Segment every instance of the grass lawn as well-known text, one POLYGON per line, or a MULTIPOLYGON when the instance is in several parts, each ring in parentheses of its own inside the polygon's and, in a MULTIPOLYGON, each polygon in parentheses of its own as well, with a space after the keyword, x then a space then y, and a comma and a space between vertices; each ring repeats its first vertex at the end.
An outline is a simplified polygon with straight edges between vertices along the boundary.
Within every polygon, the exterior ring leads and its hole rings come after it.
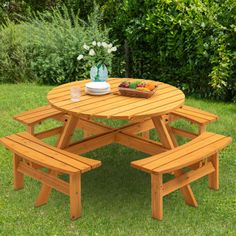
MULTIPOLYGON (((107 146, 86 154, 86 156, 103 161, 102 167, 82 175, 82 199, 83 215, 79 220, 72 222, 69 218, 69 198, 63 194, 53 191, 48 204, 39 208, 34 208, 34 202, 39 191, 40 184, 31 178, 26 177, 25 188, 20 191, 13 191, 12 180, 12 162, 11 153, 0 146, 0 235, 105 235, 209 235, 236 235, 236 144, 234 140, 231 145, 221 153, 220 164, 220 191, 213 191, 208 189, 206 176, 191 185, 199 204, 197 209, 187 206, 184 202, 179 191, 174 192, 164 198, 164 218, 162 222, 151 219, 150 182, 150 175, 130 167, 130 161, 148 156, 146 154, 115 144, 107 146)), ((24 126, 12 119, 13 115, 26 110, 43 105, 47 103, 46 97, 47 93, 52 87, 48 86, 40 86, 29 84, 21 84, 17 85, 0 85, 0 137, 24 130, 24 126)), ((187 104, 219 115, 221 119, 208 127, 208 131, 229 135, 236 139, 236 104, 225 103, 187 98, 187 104)), ((50 121, 44 124, 43 129, 50 126, 54 123, 50 121)), ((177 126, 189 125, 178 122, 177 126)), ((115 126, 120 122, 110 121, 115 126)), ((156 134, 152 134, 154 139, 156 134)))

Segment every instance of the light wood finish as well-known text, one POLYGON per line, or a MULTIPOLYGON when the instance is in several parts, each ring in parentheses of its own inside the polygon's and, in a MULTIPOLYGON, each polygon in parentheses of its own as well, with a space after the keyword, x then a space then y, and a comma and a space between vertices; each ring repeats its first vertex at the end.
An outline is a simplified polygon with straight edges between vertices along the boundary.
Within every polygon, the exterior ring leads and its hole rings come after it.
POLYGON ((70 215, 72 220, 74 220, 80 217, 81 215, 81 178, 80 174, 76 175, 70 175, 70 211, 70 215))
MULTIPOLYGON (((157 91, 150 99, 134 98, 116 95, 112 93, 107 95, 101 96, 96 96, 86 95, 83 90, 86 82, 90 82, 87 80, 85 81, 79 81, 59 86, 51 90, 48 94, 48 101, 51 105, 57 109, 67 113, 74 114, 75 116, 86 117, 86 118, 91 117, 110 118, 119 119, 133 119, 138 118, 140 112, 142 117, 148 117, 161 115, 173 110, 183 105, 185 97, 182 91, 170 85, 159 82, 154 82, 158 87, 157 91), (82 87, 82 95, 79 102, 72 102, 70 99, 70 87, 74 85, 82 87)), ((118 85, 126 79, 122 78, 123 79, 116 78, 112 78, 108 80, 111 86, 111 91, 114 92, 118 90, 118 85)), ((132 79, 128 79, 128 80, 132 81, 132 79)))
POLYGON ((186 119, 193 122, 193 123, 204 124, 206 125, 210 123, 219 119, 219 117, 218 116, 208 112, 204 111, 200 109, 184 105, 180 108, 176 109, 170 113, 173 115, 177 117, 186 119))
POLYGON ((196 133, 190 132, 185 130, 174 128, 172 126, 172 132, 176 135, 182 136, 187 138, 192 139, 206 131, 206 126, 210 123, 215 121, 219 119, 220 118, 216 115, 199 109, 184 105, 184 106, 181 107, 176 109, 170 113, 168 118, 166 119, 170 122, 169 123, 175 120, 180 119, 184 119, 198 126, 198 132, 196 133))
MULTIPOLYGON (((171 130, 167 122, 166 124, 165 121, 163 117, 153 117, 152 119, 158 133, 160 137, 160 139, 164 146, 165 147, 169 149, 173 149, 177 146, 177 142, 173 134, 170 132, 171 130)), ((197 202, 191 189, 190 185, 186 185, 181 188, 181 192, 183 196, 186 203, 187 204, 192 206, 197 207, 197 202)), ((179 170, 175 170, 175 176, 179 176, 182 174, 182 170, 178 169, 179 170)))
POLYGON ((13 157, 13 180, 14 190, 18 190, 23 188, 24 186, 24 178, 23 174, 18 171, 19 164, 21 161, 21 157, 17 155, 14 152, 13 157))
POLYGON ((152 209, 153 217, 162 220, 162 210, 160 210, 160 206, 162 206, 161 200, 161 196, 164 196, 178 189, 183 189, 182 193, 185 191, 186 197, 190 197, 189 202, 194 204, 194 197, 191 192, 188 192, 190 187, 190 183, 206 175, 208 175, 209 188, 218 189, 219 187, 219 160, 218 155, 219 151, 226 147, 232 140, 231 138, 216 134, 205 132, 188 143, 165 152, 148 158, 131 162, 131 166, 151 174, 152 178, 152 196, 155 196, 155 202, 151 205, 157 209, 152 209), (157 175, 160 183, 160 176, 166 173, 170 173, 171 172, 175 172, 175 178, 165 183, 157 184, 157 175), (191 170, 186 173, 182 173, 182 168, 188 167, 188 166, 199 162, 202 161, 202 164, 195 170, 191 170), (188 187, 188 189, 184 189, 184 187, 188 187), (157 188, 161 188, 158 191, 157 188))
POLYGON ((43 183, 43 187, 36 201, 36 207, 46 203, 52 187, 53 188, 65 194, 70 196, 70 211, 71 219, 76 219, 81 216, 81 174, 95 168, 99 167, 102 163, 100 161, 94 160, 70 153, 60 149, 50 146, 31 135, 27 132, 21 132, 23 133, 14 134, 0 139, 0 142, 6 146, 10 150, 14 153, 13 159, 14 181, 14 188, 17 190, 24 187, 23 179, 25 174, 43 183), (59 172, 70 175, 70 182, 68 183, 65 181, 58 178, 57 176, 59 172), (49 173, 34 167, 35 164, 50 170, 49 173))
POLYGON ((209 159, 212 163, 214 167, 215 171, 212 173, 208 175, 208 184, 209 188, 216 190, 220 189, 219 188, 219 155, 220 154, 216 153, 209 158, 209 159))
POLYGON ((31 125, 42 121, 46 119, 55 117, 56 116, 64 114, 60 111, 48 105, 45 106, 39 107, 35 109, 29 110, 25 112, 23 112, 14 116, 14 119, 26 125, 31 125))
POLYGON ((152 210, 152 217, 156 219, 162 220, 163 216, 163 179, 162 174, 151 174, 151 192, 152 210))
POLYGON ((26 125, 27 129, 29 133, 42 139, 48 137, 55 135, 60 133, 62 127, 55 128, 45 131, 37 133, 35 133, 35 126, 46 120, 51 118, 65 122, 65 113, 56 109, 49 105, 44 106, 40 107, 34 109, 23 112, 14 116, 14 119, 26 125))

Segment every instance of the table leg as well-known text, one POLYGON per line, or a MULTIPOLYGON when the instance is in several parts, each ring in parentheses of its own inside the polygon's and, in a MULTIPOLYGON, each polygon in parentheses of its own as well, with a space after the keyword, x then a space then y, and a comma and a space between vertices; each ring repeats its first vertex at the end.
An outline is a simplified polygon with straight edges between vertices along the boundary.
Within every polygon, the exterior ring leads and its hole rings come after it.
MULTIPOLYGON (((66 147, 69 143, 72 135, 73 135, 75 129, 78 121, 78 118, 71 116, 70 116, 67 122, 65 122, 62 133, 61 132, 60 136, 58 140, 57 147, 62 149, 66 147)), ((37 207, 46 204, 48 201, 48 199, 52 189, 51 187, 43 183, 39 193, 39 194, 36 200, 35 205, 37 207)), ((50 175, 57 176, 59 172, 51 170, 49 171, 50 175)))
MULTIPOLYGON (((152 119, 155 127, 159 135, 161 142, 166 148, 171 149, 172 149, 177 146, 177 143, 174 135, 171 131, 170 127, 166 124, 162 118, 163 117, 153 117, 152 119)), ((198 205, 191 188, 190 185, 185 185, 187 186, 183 187, 180 189, 183 195, 184 199, 186 203, 187 204, 192 206, 197 207, 198 205)), ((179 170, 174 173, 176 177, 182 174, 182 170, 179 170)))

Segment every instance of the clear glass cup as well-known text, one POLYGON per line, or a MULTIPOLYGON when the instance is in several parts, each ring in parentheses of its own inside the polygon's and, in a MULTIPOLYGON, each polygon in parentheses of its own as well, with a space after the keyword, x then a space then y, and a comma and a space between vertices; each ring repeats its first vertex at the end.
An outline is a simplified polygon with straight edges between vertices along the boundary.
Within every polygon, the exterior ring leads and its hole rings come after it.
POLYGON ((71 101, 76 102, 80 101, 80 87, 71 87, 70 90, 71 97, 71 101))

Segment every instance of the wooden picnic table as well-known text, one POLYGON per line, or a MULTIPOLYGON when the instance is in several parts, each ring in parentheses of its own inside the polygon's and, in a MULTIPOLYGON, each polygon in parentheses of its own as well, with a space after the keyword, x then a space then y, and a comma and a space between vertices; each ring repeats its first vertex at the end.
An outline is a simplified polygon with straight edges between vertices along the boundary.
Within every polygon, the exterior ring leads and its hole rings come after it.
POLYGON ((147 152, 146 149, 150 149, 147 153, 154 154, 164 151, 162 149, 169 149, 174 147, 171 138, 171 134, 167 124, 163 120, 161 116, 170 112, 183 105, 185 100, 185 96, 182 91, 175 87, 161 82, 154 82, 158 87, 157 91, 150 99, 128 97, 117 95, 118 86, 125 78, 111 78, 107 81, 111 84, 111 93, 103 96, 94 96, 85 94, 84 88, 88 80, 78 81, 65 84, 52 89, 48 94, 48 102, 55 108, 68 114, 69 118, 61 135, 58 145, 61 148, 66 148, 74 152, 84 152, 110 143, 114 141, 125 143, 129 142, 129 146, 147 152), (139 128, 143 130, 148 130, 151 122, 153 122, 160 136, 161 143, 157 143, 150 140, 146 140, 135 135, 139 128), (90 138, 72 145, 69 142, 71 136, 78 125, 85 129, 91 129, 95 135, 90 138), (91 120, 94 118, 119 119, 128 120, 130 124, 118 129, 114 129, 91 120), (81 90, 80 102, 71 102, 70 88, 73 86, 79 86, 81 90), (90 146, 91 140, 96 141, 90 146), (145 142, 148 147, 142 147, 145 142))
POLYGON ((24 175, 28 175, 43 183, 35 205, 40 206, 47 203, 52 188, 70 196, 70 209, 71 219, 76 219, 81 216, 81 174, 101 165, 101 161, 83 157, 75 154, 81 154, 115 142, 151 155, 151 157, 131 162, 131 166, 151 174, 152 217, 161 220, 163 216, 163 197, 176 190, 180 189, 187 204, 197 207, 197 202, 190 187, 190 183, 208 174, 208 187, 217 190, 219 187, 219 151, 226 147, 233 139, 220 135, 206 132, 206 124, 219 119, 216 115, 198 109, 183 105, 185 101, 185 97, 182 91, 173 86, 159 82, 154 82, 158 87, 156 92, 150 99, 120 96, 118 92, 118 85, 125 80, 132 81, 133 79, 111 78, 107 81, 111 84, 111 93, 106 95, 98 96, 87 95, 84 90, 88 80, 73 82, 56 87, 48 93, 48 101, 50 105, 41 107, 16 115, 15 119, 23 123, 27 126, 28 131, 1 138, 0 142, 13 152, 14 188, 18 190, 24 187, 24 175), (62 126, 39 133, 34 132, 34 126, 49 117, 64 122, 62 126), (197 134, 170 126, 170 121, 182 118, 198 125, 199 129, 197 134), (95 118, 119 119, 128 120, 128 124, 115 128, 102 124, 100 119, 95 118), (80 102, 71 102, 70 87, 79 85, 81 92, 80 102), (55 148, 39 140, 59 133, 59 137, 55 148), (71 142, 71 137, 77 128, 83 129, 85 135, 82 140, 71 142), (179 147, 175 138, 176 134, 193 140, 179 147), (154 128, 157 132, 161 142, 154 141, 149 138, 149 130, 154 128), (163 176, 167 172, 175 175, 174 179, 163 182, 163 176), (60 173, 69 174, 69 183, 59 178, 60 173), (39 170, 43 168, 48 168, 48 173, 39 170), (187 166, 189 171, 182 171, 187 166))
MULTIPOLYGON (((182 106, 185 101, 185 95, 180 89, 165 83, 152 81, 159 87, 156 92, 150 99, 128 97, 117 95, 118 85, 125 80, 131 81, 135 79, 115 78, 111 78, 106 82, 110 83, 111 89, 111 93, 103 96, 97 96, 87 95, 84 90, 86 84, 90 80, 77 81, 65 84, 52 89, 47 96, 49 104, 55 108, 68 114, 68 120, 65 124, 57 144, 58 147, 70 152, 79 154, 84 153, 115 142, 152 155, 157 154, 172 149, 176 146, 175 138, 168 124, 162 116, 182 106), (93 118, 119 119, 128 120, 129 124, 119 128, 113 128, 94 121, 93 118), (93 135, 78 142, 70 143, 70 139, 77 127, 91 131, 93 135), (136 134, 153 128, 153 124, 160 138, 160 142, 153 141, 146 137, 139 136, 136 134), (81 90, 80 102, 71 102, 70 88, 73 86, 79 86, 81 90)), ((190 185, 187 185, 181 189, 185 200, 188 204, 195 206, 197 204, 191 189, 190 185)), ((181 169, 174 174, 177 176, 182 174, 181 169)), ((42 188, 41 192, 44 192, 42 188)))

